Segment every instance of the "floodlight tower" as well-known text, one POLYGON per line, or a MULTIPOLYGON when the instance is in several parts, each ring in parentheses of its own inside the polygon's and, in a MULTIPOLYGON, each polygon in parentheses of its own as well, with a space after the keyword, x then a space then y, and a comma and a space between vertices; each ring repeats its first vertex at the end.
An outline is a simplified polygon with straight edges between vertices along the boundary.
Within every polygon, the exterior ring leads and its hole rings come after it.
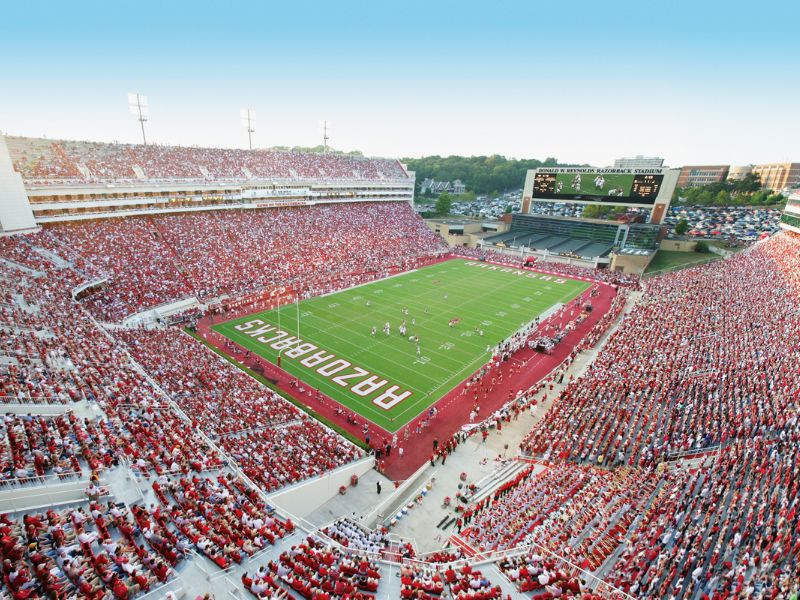
POLYGON ((256 115, 255 111, 248 108, 246 109, 242 108, 240 111, 241 125, 245 127, 248 134, 248 139, 249 149, 252 150, 252 135, 255 131, 255 121, 256 115))
POLYGON ((136 93, 128 93, 128 99, 129 109, 132 115, 134 115, 140 123, 143 138, 143 142, 145 146, 147 145, 144 124, 149 118, 149 110, 147 97, 136 93))
POLYGON ((323 152, 327 154, 328 148, 328 142, 329 140, 327 119, 320 122, 320 126, 323 132, 323 152))

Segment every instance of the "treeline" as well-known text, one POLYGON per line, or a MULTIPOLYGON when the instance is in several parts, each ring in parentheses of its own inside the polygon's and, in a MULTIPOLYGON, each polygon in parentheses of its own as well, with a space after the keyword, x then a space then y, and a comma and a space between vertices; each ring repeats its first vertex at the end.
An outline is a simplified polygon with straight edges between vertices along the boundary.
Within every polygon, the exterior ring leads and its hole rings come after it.
POLYGON ((470 192, 480 195, 490 195, 495 196, 506 190, 522 188, 527 170, 545 166, 568 166, 559 164, 556 158, 548 157, 543 161, 536 159, 511 159, 498 155, 490 156, 429 156, 418 158, 405 158, 400 160, 408 165, 409 170, 416 171, 417 192, 422 181, 428 177, 438 181, 453 181, 459 178, 470 192))
POLYGON ((346 152, 329 147, 326 148, 322 145, 317 145, 315 146, 273 146, 269 148, 271 150, 287 152, 289 151, 307 153, 327 153, 332 154, 358 157, 362 157, 363 153, 357 150, 346 152))
POLYGON ((748 174, 745 178, 735 181, 726 181, 699 187, 685 188, 676 188, 673 197, 673 201, 677 201, 681 204, 692 206, 738 206, 759 205, 763 206, 780 205, 785 203, 786 198, 782 195, 761 189, 761 184, 758 175, 748 174))

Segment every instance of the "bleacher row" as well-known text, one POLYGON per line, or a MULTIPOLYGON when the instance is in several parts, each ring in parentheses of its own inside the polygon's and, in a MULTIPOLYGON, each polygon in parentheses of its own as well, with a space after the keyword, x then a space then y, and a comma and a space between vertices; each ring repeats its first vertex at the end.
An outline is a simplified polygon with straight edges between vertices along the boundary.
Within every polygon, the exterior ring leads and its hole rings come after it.
POLYGON ((558 254, 571 254, 589 259, 607 255, 613 247, 611 243, 571 238, 567 236, 561 236, 548 233, 521 231, 513 230, 485 238, 484 243, 494 245, 512 246, 518 248, 524 247, 534 250, 542 251, 546 250, 551 253, 558 254))
POLYGON ((108 277, 111 281, 106 288, 86 299, 84 303, 102 321, 116 321, 147 308, 191 296, 206 301, 223 295, 237 296, 250 292, 289 286, 299 292, 313 295, 358 283, 365 275, 386 272, 393 267, 409 268, 422 256, 431 256, 446 250, 446 245, 432 233, 405 202, 382 202, 268 210, 211 212, 152 217, 116 218, 86 222, 47 225, 39 234, 25 237, 29 256, 37 248, 49 251, 67 261, 88 280, 108 277))
POLYGON ((408 179, 407 175, 397 160, 375 159, 331 153, 184 147, 55 140, 57 141, 34 138, 6 137, 14 167, 30 184, 83 183, 101 181, 244 180, 252 178, 291 180, 296 179, 389 180, 408 179))

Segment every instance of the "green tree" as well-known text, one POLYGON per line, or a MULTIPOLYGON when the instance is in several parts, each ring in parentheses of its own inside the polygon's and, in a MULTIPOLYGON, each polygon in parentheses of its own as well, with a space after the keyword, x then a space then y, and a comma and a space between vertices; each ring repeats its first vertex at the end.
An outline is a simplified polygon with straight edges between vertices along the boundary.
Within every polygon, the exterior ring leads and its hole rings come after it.
POLYGON ((685 197, 687 205, 693 206, 698 204, 699 196, 701 192, 700 188, 690 188, 685 191, 685 197))
POLYGON ((786 199, 783 195, 778 193, 779 194, 772 194, 768 196, 765 200, 765 204, 772 205, 782 205, 786 203, 786 199))
POLYGON ((680 236, 684 235, 688 231, 689 227, 688 223, 685 219, 681 219, 675 226, 675 233, 680 236))
POLYGON ((709 253, 710 251, 708 243, 702 240, 701 240, 696 243, 695 250, 695 252, 700 253, 709 253))
POLYGON ((511 206, 510 204, 505 207, 505 214, 509 214, 512 213, 513 209, 512 204, 511 206))
POLYGON ((680 199, 686 206, 729 206, 781 204, 785 201, 782 197, 772 195, 761 189, 761 184, 758 175, 750 174, 740 180, 719 182, 703 186, 687 188, 676 188, 673 194, 673 200, 677 203, 680 199))
MULTIPOLYGON (((584 218, 605 219, 609 214, 619 215, 616 211, 617 207, 597 204, 595 205, 587 205, 585 206, 581 216, 584 218)), ((622 214, 626 209, 622 206, 622 214)))
POLYGON ((445 215, 449 214, 452 204, 452 197, 446 192, 442 192, 439 196, 436 202, 435 207, 436 213, 440 215, 445 215))
POLYGON ((760 190, 761 186, 760 178, 758 174, 750 173, 740 180, 732 181, 728 181, 733 191, 751 194, 760 190))
POLYGON ((582 165, 559 164, 555 157, 548 157, 543 161, 536 159, 510 159, 500 155, 482 156, 450 156, 444 157, 436 155, 417 158, 405 158, 401 160, 415 173, 418 184, 426 178, 432 178, 438 181, 450 181, 461 179, 468 188, 478 195, 487 195, 493 192, 492 197, 496 197, 498 192, 522 187, 527 170, 543 166, 586 166, 582 165))
POLYGON ((697 194, 696 203, 701 206, 712 206, 714 201, 714 196, 710 190, 702 190, 697 194))
POLYGON ((583 218, 601 218, 601 205, 588 205, 584 207, 581 216, 583 218))

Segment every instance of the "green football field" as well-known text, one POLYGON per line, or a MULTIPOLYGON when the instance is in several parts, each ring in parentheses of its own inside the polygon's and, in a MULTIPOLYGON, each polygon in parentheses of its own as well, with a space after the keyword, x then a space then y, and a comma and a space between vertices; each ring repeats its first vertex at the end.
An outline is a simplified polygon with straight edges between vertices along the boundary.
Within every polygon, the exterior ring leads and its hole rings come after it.
POLYGON ((467 260, 453 260, 329 295, 322 296, 215 325, 212 329, 277 365, 279 353, 282 369, 391 433, 409 422, 488 361, 492 348, 553 306, 568 302, 589 287, 590 283, 467 260), (398 331, 404 319, 407 329, 405 336, 398 331), (390 323, 390 335, 383 333, 386 322, 390 323))
POLYGON ((556 175, 556 188, 561 183, 561 191, 557 193, 568 194, 583 194, 599 196, 608 196, 612 190, 623 192, 610 195, 614 196, 621 196, 625 197, 629 196, 632 188, 634 178, 634 174, 600 174, 604 180, 602 189, 597 186, 595 182, 596 174, 592 173, 585 173, 581 174, 580 186, 577 190, 574 186, 575 184, 575 174, 561 173, 556 175))

